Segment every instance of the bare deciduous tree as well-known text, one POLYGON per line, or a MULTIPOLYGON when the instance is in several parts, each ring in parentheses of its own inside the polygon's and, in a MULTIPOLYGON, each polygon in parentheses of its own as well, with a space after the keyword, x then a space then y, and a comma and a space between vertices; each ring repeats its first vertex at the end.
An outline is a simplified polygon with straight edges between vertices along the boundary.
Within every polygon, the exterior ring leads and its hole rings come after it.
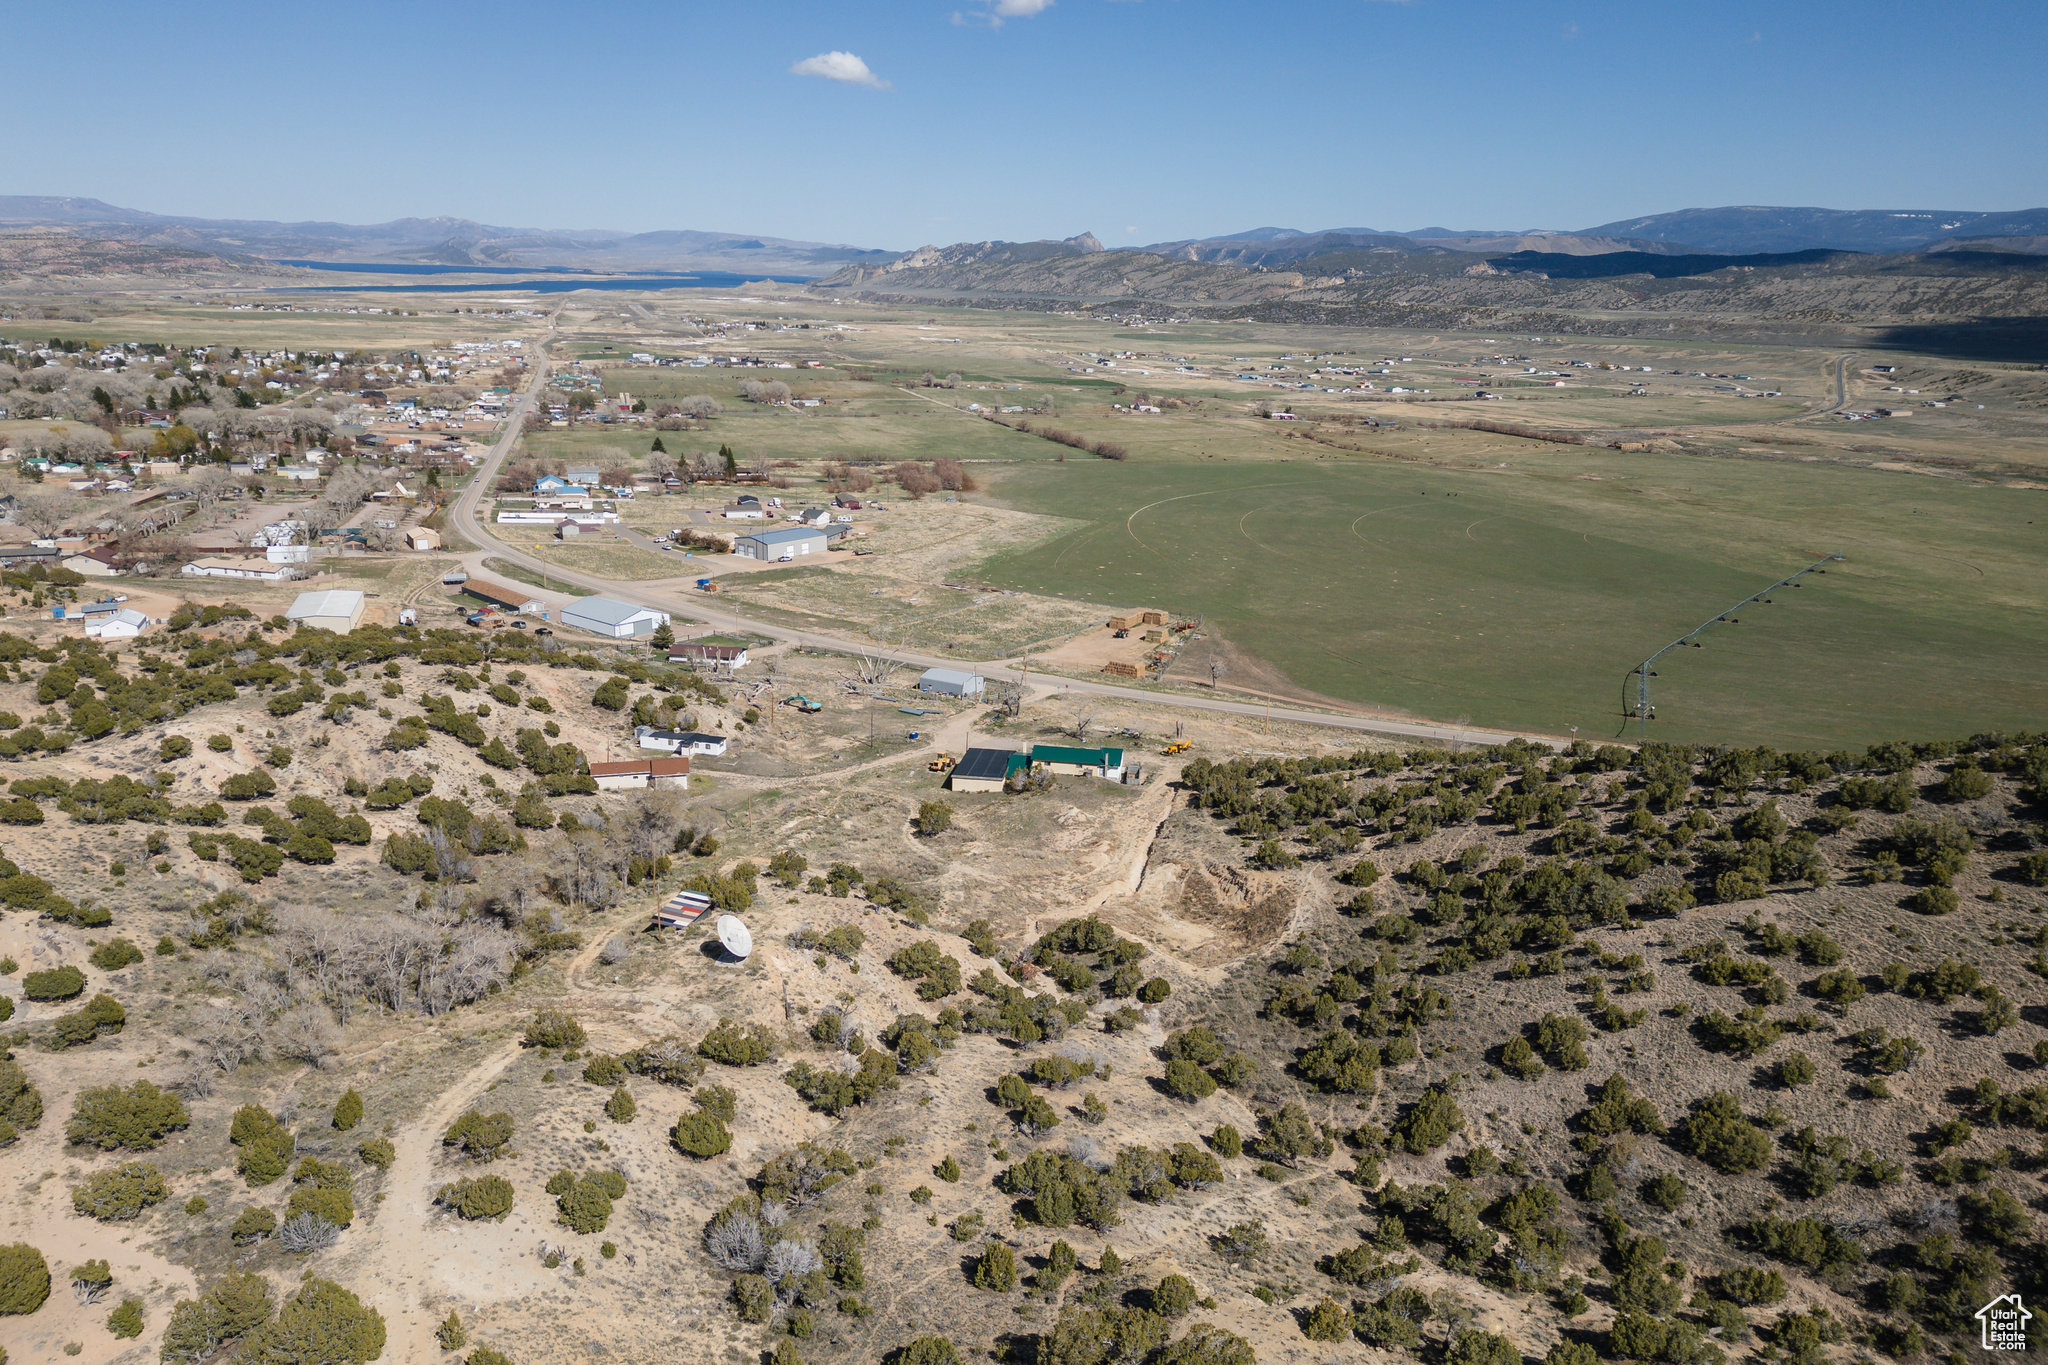
POLYGON ((509 981, 516 947, 514 936, 502 929, 478 924, 460 925, 450 934, 445 952, 422 963, 418 994, 421 1012, 436 1016, 462 1004, 472 1003, 509 981))
POLYGON ((744 1273, 758 1271, 766 1262, 769 1250, 766 1234, 759 1219, 753 1215, 735 1210, 719 1215, 708 1224, 703 1235, 704 1246, 714 1264, 722 1269, 744 1273))
POLYGON ((278 1017, 269 1028, 269 1040, 279 1055, 306 1062, 316 1070, 322 1069, 338 1047, 340 1034, 326 1005, 308 1001, 294 1006, 278 1017))
POLYGON ((871 686, 885 685, 893 676, 905 666, 899 661, 888 657, 877 650, 869 649, 855 654, 856 675, 861 683, 871 686))
POLYGON ((1024 691, 1020 683, 992 680, 988 684, 985 698, 996 707, 998 714, 1006 718, 1015 718, 1021 714, 1024 691))
POLYGON ((193 477, 189 486, 194 503, 202 516, 211 516, 235 490, 236 486, 232 476, 223 466, 211 465, 200 470, 193 477))
POLYGON ((17 499, 14 511, 15 522, 40 537, 50 537, 68 525, 82 508, 81 500, 67 491, 53 491, 26 495, 17 499))
POLYGON ((823 1258, 812 1243, 795 1238, 788 1238, 777 1242, 770 1248, 763 1273, 775 1287, 777 1297, 784 1302, 792 1300, 802 1288, 806 1275, 823 1268, 823 1258))
POLYGON ((186 1035, 199 1056, 220 1072, 232 1073, 245 1061, 256 1055, 260 1048, 260 1034, 246 1009, 240 1006, 215 1002, 202 1007, 196 1014, 193 1025, 186 1035))

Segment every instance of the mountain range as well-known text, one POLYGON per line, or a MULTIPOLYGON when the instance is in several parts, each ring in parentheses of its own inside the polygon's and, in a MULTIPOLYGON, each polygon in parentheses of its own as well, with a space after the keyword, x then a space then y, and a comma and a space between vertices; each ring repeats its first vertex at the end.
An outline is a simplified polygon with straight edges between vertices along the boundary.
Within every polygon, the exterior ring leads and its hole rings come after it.
POLYGON ((1490 254, 1529 251, 1567 255, 1593 255, 1617 252, 1681 255, 1748 255, 1834 250, 1874 253, 1907 253, 1961 244, 2034 251, 2023 240, 2048 234, 2048 208, 1995 213, 1923 210, 1844 210, 1774 207, 1726 207, 1684 210, 1613 222, 1575 231, 1545 229, 1460 231, 1437 227, 1405 231, 1352 227, 1307 231, 1267 226, 1210 238, 1156 243, 1139 249, 1176 258, 1271 268, 1359 250, 1423 253, 1447 250, 1490 254))
POLYGON ((0 196, 0 228, 63 227, 90 236, 151 246, 269 259, 564 268, 624 272, 664 269, 719 269, 750 273, 822 273, 850 262, 890 260, 897 252, 742 234, 681 230, 629 233, 605 229, 557 230, 495 226, 453 217, 405 218, 375 225, 211 219, 162 215, 120 207, 87 197, 0 196))
MULTIPOLYGON (((59 227, 93 238, 166 249, 265 259, 506 266, 630 272, 665 269, 721 269, 760 274, 826 274, 844 267, 874 268, 907 257, 890 250, 726 232, 675 230, 633 233, 604 229, 544 229, 498 226, 455 217, 404 218, 374 225, 222 219, 162 215, 77 197, 0 196, 0 228, 59 227)), ((1268 225, 1222 236, 1154 243, 1136 250, 1173 259, 1271 270, 1297 268, 1312 260, 1317 274, 1357 268, 1357 257, 1399 255, 1423 266, 1431 257, 1535 251, 1547 255, 1744 255, 1825 250, 1894 253, 1963 247, 2037 251, 2048 234, 2048 211, 1849 210, 1779 207, 1721 207, 1648 215, 1575 231, 1333 228, 1313 232, 1268 225)), ((1102 250, 1101 244, 1085 234, 1061 244, 999 244, 1008 252, 1102 250)))

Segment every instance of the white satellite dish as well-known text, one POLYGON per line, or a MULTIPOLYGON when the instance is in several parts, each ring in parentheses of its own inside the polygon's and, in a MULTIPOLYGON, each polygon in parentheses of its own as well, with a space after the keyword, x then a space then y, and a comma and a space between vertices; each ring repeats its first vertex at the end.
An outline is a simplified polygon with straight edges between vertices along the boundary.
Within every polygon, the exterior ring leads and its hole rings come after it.
POLYGON ((750 932, 741 920, 731 915, 721 915, 716 923, 716 936, 727 952, 736 959, 744 960, 750 955, 753 946, 750 932))

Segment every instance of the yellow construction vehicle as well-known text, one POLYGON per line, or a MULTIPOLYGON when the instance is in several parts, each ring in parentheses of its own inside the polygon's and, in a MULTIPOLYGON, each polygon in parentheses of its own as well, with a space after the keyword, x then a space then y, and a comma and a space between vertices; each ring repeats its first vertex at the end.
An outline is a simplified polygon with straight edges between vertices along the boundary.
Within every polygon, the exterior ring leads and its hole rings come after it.
POLYGON ((1177 741, 1168 745, 1163 751, 1163 756, 1175 756, 1190 750, 1192 746, 1190 742, 1184 741, 1177 741))
POLYGON ((941 754, 928 763, 928 771, 935 772, 950 772, 956 765, 958 760, 953 756, 946 754, 941 754))

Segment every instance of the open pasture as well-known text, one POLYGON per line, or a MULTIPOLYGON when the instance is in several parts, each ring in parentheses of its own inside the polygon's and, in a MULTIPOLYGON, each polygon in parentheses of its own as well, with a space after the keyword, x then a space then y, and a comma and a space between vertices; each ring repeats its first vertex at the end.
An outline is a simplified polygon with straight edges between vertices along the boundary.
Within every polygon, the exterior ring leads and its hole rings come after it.
POLYGON ((159 342, 176 346, 215 345, 253 350, 288 349, 379 351, 434 348, 458 341, 534 337, 545 329, 542 318, 496 318, 452 311, 445 299, 426 303, 336 296, 304 305, 309 308, 384 308, 384 312, 275 311, 172 299, 127 298, 92 303, 92 322, 45 322, 10 324, 0 333, 88 338, 96 342, 121 341, 159 342))
MULTIPOLYGON (((1515 443, 1522 452, 1464 466, 1397 464, 1369 459, 1117 464, 1091 461, 1004 470, 994 492, 1011 506, 1085 522, 1034 547, 995 554, 979 568, 986 582, 1094 601, 1149 601, 1205 617, 1233 646, 1271 662, 1302 688, 1345 701, 1478 724, 1602 738, 1619 731, 1622 678, 1644 656, 1741 598, 1830 551, 1849 561, 1659 663, 1653 738, 1817 748, 1859 745, 1896 736, 2038 726, 2048 700, 2048 511, 2040 493, 1829 465, 1794 466, 1515 443)), ((1436 454, 1448 458, 1464 433, 1439 432, 1436 454)))

